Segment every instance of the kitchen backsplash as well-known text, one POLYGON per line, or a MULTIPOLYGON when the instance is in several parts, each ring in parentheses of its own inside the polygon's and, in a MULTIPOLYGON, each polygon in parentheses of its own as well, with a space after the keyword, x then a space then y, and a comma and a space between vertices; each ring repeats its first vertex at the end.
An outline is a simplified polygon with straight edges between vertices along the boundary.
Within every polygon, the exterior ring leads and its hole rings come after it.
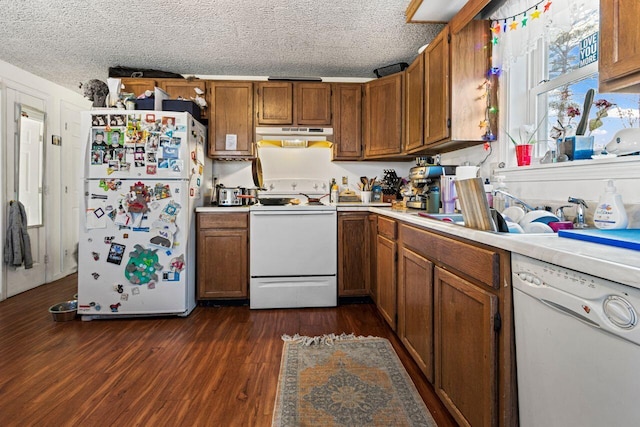
MULTIPOLYGON (((348 177, 348 188, 358 191, 359 176, 376 177, 382 179, 384 169, 394 169, 398 176, 408 177, 409 169, 415 165, 414 159, 404 162, 376 161, 358 162, 331 162, 331 150, 326 148, 309 148, 305 149, 287 148, 259 148, 259 155, 262 165, 264 181, 284 179, 311 179, 329 183, 332 177, 341 185, 343 176, 348 177)), ((254 187, 251 168, 251 162, 243 161, 215 161, 213 165, 213 172, 208 184, 210 186, 213 181, 213 177, 217 177, 217 183, 230 187, 240 186, 250 188, 254 187)))

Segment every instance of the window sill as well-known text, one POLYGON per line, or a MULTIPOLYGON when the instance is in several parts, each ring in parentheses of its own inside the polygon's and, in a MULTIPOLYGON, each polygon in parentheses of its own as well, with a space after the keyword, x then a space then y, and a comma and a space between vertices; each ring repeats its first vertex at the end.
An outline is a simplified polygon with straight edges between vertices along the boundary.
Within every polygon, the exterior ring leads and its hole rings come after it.
POLYGON ((508 181, 516 182, 519 181, 571 181, 583 179, 587 177, 592 180, 595 179, 640 179, 640 155, 627 156, 595 160, 580 160, 568 162, 545 164, 540 164, 538 159, 532 160, 532 165, 528 166, 504 168, 496 170, 496 174, 505 175, 508 181))

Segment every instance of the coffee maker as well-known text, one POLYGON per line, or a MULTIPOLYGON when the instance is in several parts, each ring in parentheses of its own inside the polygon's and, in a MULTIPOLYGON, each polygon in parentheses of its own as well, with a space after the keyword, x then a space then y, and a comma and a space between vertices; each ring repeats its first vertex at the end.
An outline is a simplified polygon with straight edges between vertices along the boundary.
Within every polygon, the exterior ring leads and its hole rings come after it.
POLYGON ((426 158, 420 157, 416 159, 417 166, 410 168, 409 178, 412 189, 412 194, 406 202, 406 207, 411 208, 425 210, 431 213, 437 213, 440 206, 440 177, 443 175, 454 175, 456 166, 445 166, 433 164, 431 158, 426 158))

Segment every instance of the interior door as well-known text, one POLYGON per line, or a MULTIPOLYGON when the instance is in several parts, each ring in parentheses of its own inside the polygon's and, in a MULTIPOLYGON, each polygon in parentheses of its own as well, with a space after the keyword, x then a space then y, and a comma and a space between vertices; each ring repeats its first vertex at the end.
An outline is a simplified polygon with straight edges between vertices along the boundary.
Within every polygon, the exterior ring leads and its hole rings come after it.
POLYGON ((82 156, 82 145, 85 141, 81 139, 79 107, 62 102, 61 107, 61 117, 63 124, 61 130, 62 149, 61 166, 67 173, 62 174, 61 196, 62 204, 61 220, 63 224, 61 239, 62 248, 61 269, 63 275, 77 271, 77 257, 78 227, 81 174, 80 164, 82 156))
MULTIPOLYGON (((44 207, 44 172, 45 116, 44 112, 33 105, 43 108, 43 103, 35 99, 21 103, 17 102, 20 95, 17 91, 7 90, 8 98, 12 98, 16 101, 13 111, 7 111, 7 115, 11 115, 11 120, 6 123, 12 123, 16 126, 8 126, 7 133, 9 142, 6 147, 5 165, 6 189, 7 198, 12 201, 18 200, 24 205, 27 219, 28 234, 30 239, 33 267, 29 269, 24 269, 24 264, 18 267, 6 266, 6 296, 9 297, 38 286, 45 283, 46 273, 45 265, 46 247, 46 237, 44 207)), ((22 98, 32 98, 23 95, 22 98)))

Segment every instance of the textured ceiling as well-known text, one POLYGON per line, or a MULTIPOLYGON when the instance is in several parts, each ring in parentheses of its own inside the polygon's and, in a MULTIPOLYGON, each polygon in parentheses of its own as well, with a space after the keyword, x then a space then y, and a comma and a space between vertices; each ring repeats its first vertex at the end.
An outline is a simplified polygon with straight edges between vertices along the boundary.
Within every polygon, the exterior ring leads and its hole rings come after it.
POLYGON ((441 29, 442 25, 424 24, 406 24, 404 12, 410 0, 256 0, 152 0, 142 1, 120 0, 50 0, 4 1, 0 3, 3 23, 0 27, 0 59, 69 88, 78 90, 78 83, 93 78, 106 79, 109 66, 159 69, 189 75, 372 77, 373 69, 399 62, 411 62, 416 55, 419 47, 429 42, 441 29))

